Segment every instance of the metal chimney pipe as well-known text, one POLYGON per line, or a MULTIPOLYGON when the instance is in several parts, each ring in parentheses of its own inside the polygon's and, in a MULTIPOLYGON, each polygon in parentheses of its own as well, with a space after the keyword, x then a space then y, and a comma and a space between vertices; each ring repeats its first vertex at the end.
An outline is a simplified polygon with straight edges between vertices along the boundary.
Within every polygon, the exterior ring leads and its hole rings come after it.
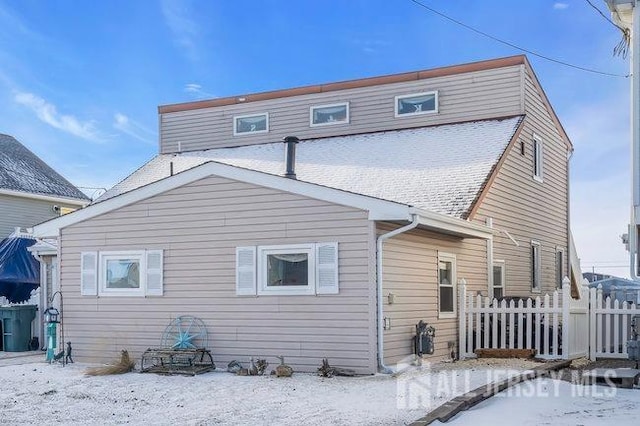
POLYGON ((288 178, 296 179, 295 168, 295 155, 296 145, 300 140, 295 136, 287 136, 282 140, 286 145, 285 157, 286 163, 286 173, 283 175, 288 178))

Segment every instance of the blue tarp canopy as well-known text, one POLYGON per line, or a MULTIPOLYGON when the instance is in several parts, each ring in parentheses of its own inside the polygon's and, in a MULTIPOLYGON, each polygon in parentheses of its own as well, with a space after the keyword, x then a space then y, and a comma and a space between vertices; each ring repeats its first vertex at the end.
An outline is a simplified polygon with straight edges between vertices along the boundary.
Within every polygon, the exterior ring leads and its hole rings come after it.
POLYGON ((0 296, 6 297, 10 303, 18 303, 23 302, 29 299, 32 291, 40 286, 40 272, 39 263, 30 253, 27 248, 35 244, 36 240, 27 238, 9 237, 0 241, 0 296))

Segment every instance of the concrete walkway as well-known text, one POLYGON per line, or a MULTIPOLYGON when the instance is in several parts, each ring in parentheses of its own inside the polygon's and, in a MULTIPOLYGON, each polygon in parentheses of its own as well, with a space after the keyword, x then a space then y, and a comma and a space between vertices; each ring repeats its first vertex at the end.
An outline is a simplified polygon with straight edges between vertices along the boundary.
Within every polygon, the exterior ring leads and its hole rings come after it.
POLYGON ((465 394, 459 396, 445 403, 429 413, 424 417, 414 422, 409 426, 426 426, 437 420, 445 423, 457 414, 470 408, 504 390, 521 382, 541 377, 546 377, 553 371, 570 366, 571 361, 557 361, 555 362, 549 362, 533 369, 532 371, 524 372, 514 377, 495 383, 490 383, 479 387, 465 394))

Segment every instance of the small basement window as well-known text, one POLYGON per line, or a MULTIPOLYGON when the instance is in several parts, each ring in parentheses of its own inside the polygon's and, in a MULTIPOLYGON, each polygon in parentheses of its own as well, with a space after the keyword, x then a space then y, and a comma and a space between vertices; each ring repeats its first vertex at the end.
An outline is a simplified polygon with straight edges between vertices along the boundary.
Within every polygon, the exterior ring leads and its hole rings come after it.
POLYGON ((438 91, 433 91, 431 92, 427 92, 405 95, 400 95, 395 97, 395 116, 398 117, 410 116, 434 113, 438 112, 438 91))
POLYGON ((269 129, 269 113, 263 113, 261 114, 254 114, 250 115, 234 116, 234 122, 233 133, 235 136, 251 134, 267 133, 269 129))
POLYGON ((310 127, 344 124, 349 123, 349 102, 327 105, 310 106, 310 127))

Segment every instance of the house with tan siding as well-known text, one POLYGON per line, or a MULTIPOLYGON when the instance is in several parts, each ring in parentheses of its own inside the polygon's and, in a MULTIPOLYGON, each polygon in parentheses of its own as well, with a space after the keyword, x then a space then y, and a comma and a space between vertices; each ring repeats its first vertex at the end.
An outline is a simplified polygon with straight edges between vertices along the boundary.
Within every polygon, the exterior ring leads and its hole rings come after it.
POLYGON ((364 374, 386 371, 412 355, 416 323, 422 320, 435 328, 434 351, 424 359, 441 360, 457 354, 457 289, 463 279, 468 290, 497 297, 523 297, 554 290, 570 272, 569 190, 568 175, 572 146, 525 56, 517 56, 423 71, 159 107, 160 135, 159 154, 86 208, 34 227, 37 237, 57 239, 66 339, 74 342, 74 356, 85 361, 101 361, 115 357, 122 348, 137 356, 148 347, 157 347, 166 324, 180 315, 193 315, 203 320, 209 335, 209 347, 217 364, 263 356, 273 363, 280 354, 298 371, 315 371, 323 359, 364 374))

